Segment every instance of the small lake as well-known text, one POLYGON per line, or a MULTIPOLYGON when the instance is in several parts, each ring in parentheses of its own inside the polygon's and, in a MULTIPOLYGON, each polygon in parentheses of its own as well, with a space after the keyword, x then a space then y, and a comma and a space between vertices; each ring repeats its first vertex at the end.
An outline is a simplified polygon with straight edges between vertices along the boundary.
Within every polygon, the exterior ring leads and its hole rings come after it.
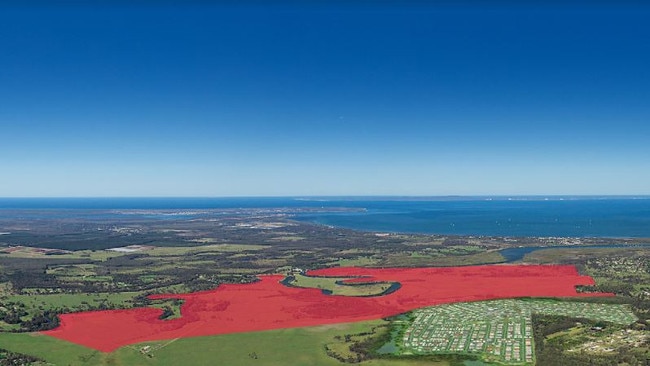
POLYGON ((490 366, 490 364, 487 364, 481 361, 473 360, 468 360, 463 363, 464 366, 490 366))

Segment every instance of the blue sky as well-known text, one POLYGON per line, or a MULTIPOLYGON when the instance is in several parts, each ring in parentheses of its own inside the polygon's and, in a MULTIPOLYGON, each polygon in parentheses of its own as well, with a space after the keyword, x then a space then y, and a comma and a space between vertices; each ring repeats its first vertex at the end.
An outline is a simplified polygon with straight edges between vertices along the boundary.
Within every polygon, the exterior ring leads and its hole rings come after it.
POLYGON ((650 7, 634 2, 585 4, 480 2, 453 5, 443 2, 317 2, 307 5, 294 2, 231 4, 203 1, 157 5, 153 2, 103 2, 92 6, 80 1, 52 7, 43 3, 0 5, 0 196, 237 196, 260 195, 397 195, 650 194, 650 7))

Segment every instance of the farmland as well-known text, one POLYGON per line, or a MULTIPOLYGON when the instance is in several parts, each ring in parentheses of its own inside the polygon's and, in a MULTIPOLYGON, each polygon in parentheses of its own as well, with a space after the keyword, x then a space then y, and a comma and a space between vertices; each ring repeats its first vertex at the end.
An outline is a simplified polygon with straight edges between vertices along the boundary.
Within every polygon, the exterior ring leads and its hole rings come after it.
MULTIPOLYGON (((334 366, 343 364, 328 354, 324 346, 338 350, 340 357, 359 357, 349 347, 375 329, 380 332, 389 323, 382 320, 312 327, 275 330, 262 332, 240 333, 216 336, 185 338, 172 341, 143 343, 118 349, 110 353, 101 352, 50 337, 34 334, 0 334, 0 344, 17 352, 29 353, 54 365, 91 366, 116 365, 154 365, 167 366, 183 364, 196 365, 247 365, 251 364, 267 366, 294 366, 313 365, 334 366), (346 335, 357 339, 346 341, 346 335), (59 352, 51 352, 54 348, 59 352)), ((446 360, 427 361, 368 359, 358 364, 362 366, 450 366, 446 360)))
POLYGON ((351 282, 349 278, 343 277, 323 277, 307 276, 299 273, 288 277, 284 282, 287 285, 303 288, 317 288, 323 290, 325 294, 347 296, 379 296, 384 294, 390 290, 394 286, 400 286, 397 282, 389 283, 391 282, 351 282))

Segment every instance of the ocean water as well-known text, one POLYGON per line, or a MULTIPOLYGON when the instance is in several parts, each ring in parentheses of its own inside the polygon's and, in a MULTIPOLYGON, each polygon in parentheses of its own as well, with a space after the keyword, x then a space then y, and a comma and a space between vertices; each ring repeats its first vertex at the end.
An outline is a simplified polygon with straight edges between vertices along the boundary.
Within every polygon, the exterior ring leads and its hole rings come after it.
POLYGON ((114 210, 133 209, 148 210, 165 209, 170 210, 199 209, 254 208, 284 208, 288 209, 319 208, 318 212, 297 212, 295 219, 325 225, 370 231, 492 236, 595 237, 650 237, 650 197, 430 197, 426 198, 396 197, 312 197, 303 198, 277 197, 267 198, 251 197, 247 198, 0 198, 0 217, 22 211, 41 210, 40 215, 63 211, 70 213, 92 210, 114 210), (357 211, 333 212, 332 208, 351 208, 357 211))
POLYGON ((366 202, 367 211, 360 213, 326 213, 302 214, 300 219, 321 224, 363 230, 397 232, 490 236, 584 237, 650 237, 650 199, 644 198, 565 198, 543 199, 532 198, 498 199, 478 199, 437 200, 419 201, 382 201, 366 202))

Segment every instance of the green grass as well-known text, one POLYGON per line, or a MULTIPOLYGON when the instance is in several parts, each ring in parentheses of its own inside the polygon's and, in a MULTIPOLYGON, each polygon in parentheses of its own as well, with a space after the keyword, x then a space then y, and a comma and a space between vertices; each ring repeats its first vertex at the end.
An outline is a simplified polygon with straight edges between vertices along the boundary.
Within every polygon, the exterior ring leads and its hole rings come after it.
POLYGON ((72 264, 70 265, 59 265, 51 266, 47 268, 46 273, 59 276, 91 276, 96 274, 95 269, 97 265, 91 264, 72 264))
POLYGON ((333 291, 336 285, 336 281, 347 279, 344 277, 315 277, 307 276, 296 274, 293 281, 291 281, 292 286, 307 288, 316 288, 328 290, 333 291))
POLYGON ((280 237, 275 237, 270 240, 272 240, 276 241, 295 242, 305 240, 305 237, 299 236, 278 236, 280 237))
POLYGON ((353 296, 371 296, 380 295, 390 288, 391 284, 386 282, 349 285, 340 285, 335 282, 348 279, 344 277, 314 277, 297 274, 291 283, 294 286, 305 288, 315 288, 332 291, 332 295, 353 296))
POLYGON ((179 318, 182 316, 181 311, 181 307, 184 301, 175 299, 162 299, 160 300, 153 300, 149 306, 162 309, 162 310, 167 309, 172 311, 172 314, 165 317, 164 320, 169 320, 179 318))
MULTIPOLYGON (((156 247, 152 249, 139 251, 136 253, 143 253, 152 256, 157 256, 162 257, 169 256, 196 255, 212 253, 250 251, 256 251, 265 249, 269 247, 264 245, 221 244, 210 244, 210 245, 179 247, 168 246, 162 247, 156 247)), ((32 248, 26 247, 20 250, 10 253, 0 253, 0 256, 11 258, 45 258, 68 259, 86 259, 94 261, 105 261, 108 259, 128 255, 133 253, 111 251, 105 250, 78 250, 67 254, 49 255, 37 252, 32 248)))
MULTIPOLYGON (((43 311, 68 308, 71 311, 79 311, 95 309, 102 303, 111 308, 122 307, 127 308, 132 306, 131 302, 140 292, 122 292, 120 293, 70 294, 42 294, 14 295, 4 296, 0 297, 0 302, 5 304, 11 302, 24 304, 27 314, 21 318, 24 320, 30 319, 35 315, 43 311)), ((10 325, 0 321, 0 331, 4 331, 16 329, 16 325, 10 325)))
POLYGON ((54 365, 60 366, 75 365, 83 366, 90 365, 103 365, 106 355, 101 352, 37 333, 0 333, 0 344, 2 348, 15 352, 31 355, 41 358, 54 365))
POLYGON ((85 281, 106 282, 110 282, 113 280, 113 276, 101 275, 97 275, 96 270, 97 265, 91 264, 74 264, 70 265, 49 266, 46 271, 47 274, 56 276, 59 281, 70 282, 77 282, 80 280, 85 281))
POLYGON ((130 253, 122 253, 110 251, 98 250, 79 250, 67 254, 49 255, 38 253, 28 248, 23 250, 17 251, 10 254, 6 254, 0 253, 0 256, 11 258, 39 258, 62 259, 87 259, 95 261, 104 261, 110 258, 119 257, 130 253))
POLYGON ((208 245, 188 247, 157 247, 151 250, 141 251, 151 256, 169 256, 192 255, 215 252, 229 252, 252 251, 262 250, 267 248, 270 246, 260 245, 251 245, 229 244, 211 244, 213 245, 208 245))
POLYGON ((92 275, 87 275, 82 277, 68 276, 57 276, 57 279, 61 281, 68 282, 76 282, 80 280, 84 281, 97 282, 112 282, 114 277, 105 275, 100 276, 92 275))
POLYGON ((331 265, 343 267, 349 267, 356 266, 360 267, 367 266, 372 266, 376 264, 379 260, 365 256, 352 259, 341 259, 337 261, 329 263, 331 265))
MULTIPOLYGON (((5 349, 42 358, 52 364, 62 366, 102 366, 106 365, 121 366, 157 365, 162 366, 191 365, 266 366, 342 366, 346 364, 328 356, 325 351, 325 345, 334 341, 336 336, 343 337, 347 334, 357 334, 366 332, 379 325, 386 324, 382 319, 373 321, 268 331, 181 339, 161 342, 151 342, 124 347, 112 353, 103 353, 47 336, 36 334, 22 334, 0 333, 0 343, 5 349), (149 352, 143 354, 140 350, 146 346, 150 346, 149 352)), ((371 360, 357 364, 363 366, 449 366, 446 362, 429 362, 410 360, 371 360)))
POLYGON ((106 301, 115 304, 121 304, 127 306, 132 299, 141 293, 135 292, 122 292, 118 293, 106 293, 84 294, 50 294, 42 295, 38 294, 22 295, 16 295, 6 296, 3 301, 10 301, 23 303, 30 308, 37 308, 42 306, 46 309, 69 307, 76 307, 83 306, 83 302, 92 303, 106 301))
POLYGON ((522 262, 529 263, 542 264, 549 263, 553 264, 570 262, 578 259, 582 259, 598 257, 609 255, 637 253, 643 254, 648 249, 635 247, 624 248, 626 247, 610 248, 583 248, 579 247, 571 248, 551 248, 545 249, 540 249, 525 255, 522 262))
POLYGON ((505 261, 504 257, 499 253, 495 251, 490 251, 476 254, 445 256, 443 257, 435 255, 427 255, 421 254, 417 256, 412 256, 411 253, 406 253, 386 256, 379 264, 386 267, 409 267, 432 266, 456 266, 475 265, 495 263, 500 263, 505 261))
MULTIPOLYGON (((263 332, 243 333, 218 336, 181 339, 170 343, 166 342, 165 346, 158 350, 151 352, 153 357, 146 361, 152 360, 151 365, 177 365, 181 364, 196 365, 223 365, 236 366, 241 365, 288 366, 319 365, 328 366, 347 365, 326 355, 324 345, 332 342, 337 335, 342 337, 347 334, 356 334, 366 332, 373 326, 385 323, 381 319, 377 321, 277 330, 263 332)), ((412 362, 379 360, 373 360, 360 363, 360 365, 391 366, 397 366, 416 365, 412 362)), ((123 353, 129 353, 129 350, 122 349, 117 352, 123 360, 123 353)), ((154 348, 159 344, 151 344, 154 348)), ((447 364, 440 362, 439 366, 447 364)), ((143 360, 147 356, 140 356, 143 360)))

